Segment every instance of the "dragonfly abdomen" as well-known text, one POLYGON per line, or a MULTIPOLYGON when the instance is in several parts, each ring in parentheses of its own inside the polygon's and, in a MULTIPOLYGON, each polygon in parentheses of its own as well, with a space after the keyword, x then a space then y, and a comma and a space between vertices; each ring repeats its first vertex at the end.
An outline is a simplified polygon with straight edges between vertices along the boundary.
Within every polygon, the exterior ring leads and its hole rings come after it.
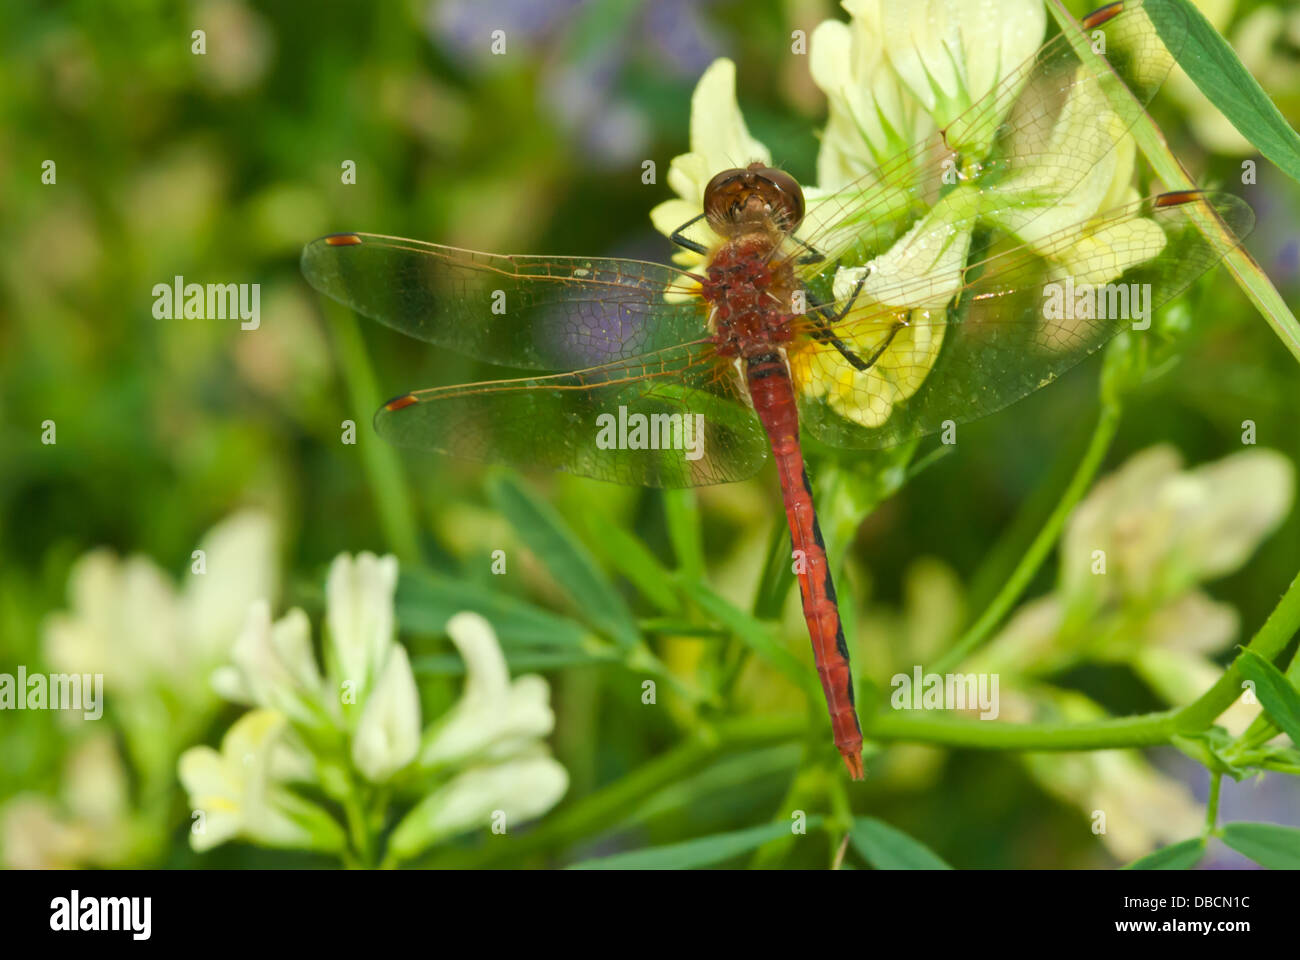
POLYGON ((746 356, 746 379, 754 408, 768 435, 778 471, 792 543, 803 608, 836 743, 854 780, 863 778, 862 736, 855 708, 849 657, 826 551, 816 514, 799 440, 798 417, 792 382, 783 356, 775 350, 746 356))

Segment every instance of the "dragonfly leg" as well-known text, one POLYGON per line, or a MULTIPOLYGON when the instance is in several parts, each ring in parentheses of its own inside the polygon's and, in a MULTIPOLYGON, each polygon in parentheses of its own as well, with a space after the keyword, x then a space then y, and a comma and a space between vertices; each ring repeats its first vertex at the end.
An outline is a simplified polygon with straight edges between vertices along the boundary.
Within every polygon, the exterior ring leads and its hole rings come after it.
POLYGON ((672 242, 686 249, 701 255, 707 255, 709 251, 706 246, 686 237, 683 232, 692 225, 705 217, 703 212, 677 227, 669 237, 672 242))
POLYGON ((808 252, 795 261, 800 265, 807 265, 821 262, 825 260, 826 256, 811 245, 799 238, 791 236, 791 238, 808 252))
POLYGON ((860 371, 865 371, 874 363, 882 351, 878 351, 869 361, 864 361, 854 352, 834 333, 833 326, 844 318, 853 307, 870 271, 864 273, 856 285, 848 301, 838 313, 832 315, 827 312, 828 305, 820 301, 809 291, 805 291, 806 298, 816 316, 815 322, 814 338, 832 344, 850 364, 860 371))
POLYGON ((874 365, 888 348, 899 331, 906 324, 899 322, 894 324, 884 342, 873 353, 866 362, 866 369, 874 365))

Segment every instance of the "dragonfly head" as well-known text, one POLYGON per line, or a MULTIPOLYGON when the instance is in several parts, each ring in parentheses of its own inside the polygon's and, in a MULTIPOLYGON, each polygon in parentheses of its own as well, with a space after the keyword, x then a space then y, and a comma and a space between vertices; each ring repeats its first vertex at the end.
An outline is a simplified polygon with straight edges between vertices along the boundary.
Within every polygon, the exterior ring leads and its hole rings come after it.
POLYGON ((727 236, 771 224, 784 233, 793 234, 804 217, 805 207, 803 193, 795 179, 785 172, 756 162, 745 168, 732 168, 716 174, 705 187, 703 199, 704 213, 710 226, 721 236, 727 236))

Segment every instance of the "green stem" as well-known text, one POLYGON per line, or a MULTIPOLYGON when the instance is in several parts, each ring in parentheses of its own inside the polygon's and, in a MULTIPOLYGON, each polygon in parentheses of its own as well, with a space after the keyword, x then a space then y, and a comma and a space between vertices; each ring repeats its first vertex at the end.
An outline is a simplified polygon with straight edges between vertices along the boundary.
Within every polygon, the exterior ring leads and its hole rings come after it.
POLYGON ((371 836, 367 826, 359 797, 354 788, 342 801, 352 844, 361 867, 369 867, 372 862, 371 836))
POLYGON ((994 750, 1077 751, 1158 745, 1167 743, 1174 734, 1174 713, 1170 711, 1067 725, 1048 723, 1013 724, 963 718, 931 712, 890 711, 876 716, 864 729, 864 735, 879 741, 907 741, 994 750))
POLYGON ((1118 428, 1121 408, 1115 402, 1105 402, 1102 408, 1087 449, 1063 495, 1007 581, 978 619, 962 636, 931 668, 932 672, 945 673, 959 664, 991 635, 1028 587, 1056 543, 1069 515, 1089 488, 1104 459, 1118 428))
MULTIPOLYGON (((800 761, 785 795, 773 812, 773 822, 789 823, 793 810, 811 808, 816 804, 817 798, 824 789, 825 775, 823 769, 814 765, 814 751, 805 743, 800 761)), ((758 848, 749 862, 749 869, 776 869, 783 863, 796 839, 792 833, 772 839, 758 848)))
POLYGON ((1221 788, 1222 776, 1219 772, 1211 771, 1210 776, 1210 788, 1207 802, 1205 832, 1207 836, 1213 833, 1216 829, 1221 788))
MULTIPOLYGON (((1245 648, 1271 661, 1279 655, 1300 628, 1300 574, 1297 574, 1268 618, 1245 648)), ((1242 677, 1235 661, 1214 685, 1197 700, 1176 712, 1177 733, 1194 732, 1206 729, 1240 696, 1242 689, 1242 677)))
POLYGON ((331 303, 325 306, 325 312, 337 349, 337 359, 347 390, 353 419, 358 425, 358 446, 366 476, 370 486, 386 541, 403 565, 418 565, 421 558, 416 533, 415 513, 399 460, 395 451, 368 429, 370 418, 381 402, 375 379, 355 317, 347 310, 331 303))
MULTIPOLYGON (((1196 701, 1180 709, 1071 725, 998 723, 936 713, 893 711, 878 714, 864 725, 864 734, 878 741, 910 741, 979 749, 1068 751, 1150 746, 1168 743, 1173 736, 1193 734, 1206 730, 1240 696, 1242 679, 1235 661, 1217 682, 1196 701)), ((1300 574, 1297 574, 1273 611, 1245 648, 1271 660, 1280 653, 1300 628, 1300 574)))

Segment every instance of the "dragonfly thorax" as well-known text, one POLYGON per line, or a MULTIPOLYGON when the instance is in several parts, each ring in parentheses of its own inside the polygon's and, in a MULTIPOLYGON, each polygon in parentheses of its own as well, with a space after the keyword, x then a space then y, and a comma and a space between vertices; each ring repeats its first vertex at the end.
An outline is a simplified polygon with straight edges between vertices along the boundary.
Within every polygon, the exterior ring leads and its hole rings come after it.
POLYGON ((798 285, 789 260, 777 256, 782 239, 781 234, 764 230, 756 230, 735 237, 718 248, 711 257, 700 294, 711 304, 715 343, 721 355, 742 357, 770 351, 772 345, 791 339, 790 310, 791 295, 798 285))

